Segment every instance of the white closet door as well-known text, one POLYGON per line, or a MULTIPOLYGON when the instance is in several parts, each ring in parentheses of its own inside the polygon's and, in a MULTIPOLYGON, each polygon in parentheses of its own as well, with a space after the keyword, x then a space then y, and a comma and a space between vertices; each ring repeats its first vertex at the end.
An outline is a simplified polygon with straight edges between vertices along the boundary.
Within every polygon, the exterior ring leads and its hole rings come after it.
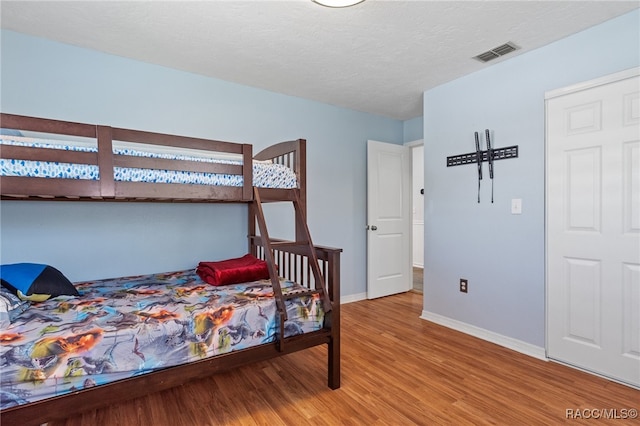
POLYGON ((565 92, 561 91, 547 97, 547 353, 548 357, 640 387, 640 82, 637 69, 565 92))

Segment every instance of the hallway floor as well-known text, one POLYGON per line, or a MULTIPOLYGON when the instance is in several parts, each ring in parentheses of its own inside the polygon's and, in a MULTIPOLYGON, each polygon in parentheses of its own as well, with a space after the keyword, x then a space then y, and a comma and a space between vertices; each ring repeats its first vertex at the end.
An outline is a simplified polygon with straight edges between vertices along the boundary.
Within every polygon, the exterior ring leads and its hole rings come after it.
POLYGON ((424 272, 423 268, 413 267, 413 286, 412 290, 415 292, 419 293, 423 293, 423 278, 424 272))

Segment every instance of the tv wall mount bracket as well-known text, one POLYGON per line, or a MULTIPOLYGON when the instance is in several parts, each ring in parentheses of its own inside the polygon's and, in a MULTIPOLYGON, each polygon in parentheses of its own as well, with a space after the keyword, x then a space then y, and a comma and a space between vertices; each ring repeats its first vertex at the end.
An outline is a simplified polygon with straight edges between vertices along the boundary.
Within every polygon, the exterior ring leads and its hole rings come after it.
POLYGON ((471 164, 476 164, 478 171, 478 203, 480 203, 480 188, 482 177, 482 163, 487 162, 489 166, 489 176, 491 180, 492 187, 491 194, 491 201, 493 204, 493 180, 494 176, 493 169, 493 161, 514 158, 518 158, 518 146, 516 145, 503 148, 491 148, 490 130, 486 128, 485 133, 487 150, 480 150, 479 132, 475 132, 475 139, 476 151, 470 153, 451 156, 447 157, 447 167, 471 164))

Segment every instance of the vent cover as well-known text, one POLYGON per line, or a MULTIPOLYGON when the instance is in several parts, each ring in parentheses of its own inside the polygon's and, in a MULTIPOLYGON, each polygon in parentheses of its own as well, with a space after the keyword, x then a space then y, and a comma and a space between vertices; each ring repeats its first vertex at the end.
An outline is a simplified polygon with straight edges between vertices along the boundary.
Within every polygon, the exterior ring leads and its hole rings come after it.
POLYGON ((513 43, 509 42, 482 53, 474 57, 474 59, 478 60, 485 63, 494 59, 512 52, 520 48, 513 43))

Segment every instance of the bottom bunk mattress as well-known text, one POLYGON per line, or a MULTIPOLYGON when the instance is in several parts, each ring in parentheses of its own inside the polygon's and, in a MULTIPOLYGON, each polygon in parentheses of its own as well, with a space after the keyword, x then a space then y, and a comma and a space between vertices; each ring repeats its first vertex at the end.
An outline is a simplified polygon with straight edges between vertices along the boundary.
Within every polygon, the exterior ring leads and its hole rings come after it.
MULTIPOLYGON (((0 409, 35 401, 189 362, 275 341, 279 328, 272 288, 269 280, 215 287, 205 283, 193 270, 86 282, 76 284, 80 297, 59 296, 40 303, 34 303, 6 329, 0 331, 0 409)), ((323 327, 324 315, 320 298, 316 295, 285 300, 289 320, 285 324, 285 337, 318 330, 323 327)), ((282 279, 281 285, 284 295, 300 286, 296 284, 282 279)))

